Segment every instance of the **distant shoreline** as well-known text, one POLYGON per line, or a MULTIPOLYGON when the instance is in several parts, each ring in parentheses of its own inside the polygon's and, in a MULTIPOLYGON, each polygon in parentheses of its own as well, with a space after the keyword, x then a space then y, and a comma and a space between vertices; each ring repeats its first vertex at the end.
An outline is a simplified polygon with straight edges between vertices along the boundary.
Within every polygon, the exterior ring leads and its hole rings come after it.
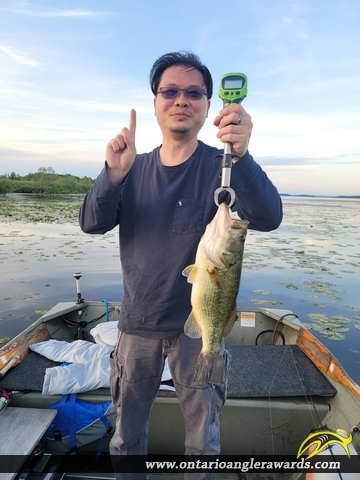
POLYGON ((331 195, 320 195, 300 194, 294 194, 280 193, 281 198, 282 197, 296 197, 315 198, 320 198, 339 199, 360 199, 360 195, 346 196, 348 195, 337 195, 339 196, 331 195))
MULTIPOLYGON (((83 196, 87 193, 51 193, 19 192, 13 192, 1 193, 0 191, 0 197, 8 197, 8 198, 20 196, 26 196, 45 197, 49 198, 59 196, 65 197, 76 196, 83 196)), ((360 195, 325 195, 303 194, 296 194, 280 193, 280 197, 293 198, 291 197, 310 198, 338 199, 349 199, 349 200, 353 199, 360 200, 360 195)))

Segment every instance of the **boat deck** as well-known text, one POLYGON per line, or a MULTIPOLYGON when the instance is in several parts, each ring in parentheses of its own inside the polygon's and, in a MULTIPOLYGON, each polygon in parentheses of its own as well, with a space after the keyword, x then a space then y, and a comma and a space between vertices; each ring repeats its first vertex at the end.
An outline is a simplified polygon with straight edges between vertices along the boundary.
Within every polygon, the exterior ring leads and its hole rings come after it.
MULTIPOLYGON (((51 423, 57 412, 50 410, 9 407, 4 410, 0 416, 0 432, 3 432, 0 436, 0 457, 3 469, 9 456, 11 457, 16 452, 17 458, 21 458, 25 461, 26 456, 30 455, 51 423)), ((17 476, 13 473, 0 473, 0 480, 11 480, 17 476)))
MULTIPOLYGON (((228 349, 231 355, 231 367, 228 378, 228 398, 257 398, 310 396, 331 397, 337 392, 325 377, 296 345, 289 345, 283 346, 277 345, 255 346, 243 345, 241 346, 229 346, 228 349)), ((61 364, 47 359, 36 353, 32 352, 17 366, 4 377, 0 383, 1 388, 12 390, 27 391, 42 391, 43 381, 46 368, 50 368, 61 364)), ((110 395, 110 389, 103 388, 87 393, 106 395, 110 395)), ((159 391, 159 396, 176 396, 175 392, 159 391)))
MULTIPOLYGON (((276 435, 274 449, 284 454, 293 453, 309 430, 307 423, 303 421, 304 415, 309 416, 308 396, 316 403, 319 413, 323 416, 328 410, 327 399, 337 392, 325 377, 296 345, 236 346, 232 345, 227 347, 231 355, 231 367, 228 377, 228 400, 222 414, 221 424, 224 429, 222 433, 222 447, 229 455, 241 451, 248 455, 247 447, 248 440, 241 437, 234 446, 234 439, 238 431, 251 431, 258 434, 257 444, 260 452, 268 452, 269 435, 264 435, 264 419, 261 412, 267 417, 268 406, 267 402, 270 397, 279 398, 279 405, 272 403, 272 420, 276 435), (286 425, 296 422, 298 431, 292 440, 295 447, 284 445, 288 443, 283 434, 286 425), (246 416, 239 416, 237 408, 246 408, 246 416), (287 452, 286 448, 293 449, 287 452)), ((0 381, 1 388, 22 391, 19 395, 13 395, 12 402, 14 406, 30 406, 32 392, 36 392, 36 403, 40 396, 43 402, 42 408, 55 403, 59 396, 39 395, 42 389, 45 370, 59 364, 32 352, 0 381)), ((155 440, 154 435, 149 439, 154 453, 169 453, 167 443, 171 444, 171 450, 182 452, 184 442, 182 429, 177 425, 181 420, 175 392, 160 390, 158 402, 154 407, 158 411, 155 440), (176 433, 177 438, 167 442, 169 431, 176 433), (164 438, 165 445, 159 441, 164 438)), ((252 475, 246 473, 246 477, 242 477, 237 473, 226 473, 222 472, 215 476, 216 480, 239 480, 243 478, 247 480, 274 480, 274 476, 252 475)), ((103 474, 72 475, 69 471, 64 480, 114 479, 111 473, 103 474)), ((149 474, 147 480, 179 480, 183 478, 183 473, 149 474)), ((110 389, 103 388, 83 394, 88 402, 93 395, 110 396, 110 389)), ((297 480, 304 477, 276 474, 276 480, 297 480)))

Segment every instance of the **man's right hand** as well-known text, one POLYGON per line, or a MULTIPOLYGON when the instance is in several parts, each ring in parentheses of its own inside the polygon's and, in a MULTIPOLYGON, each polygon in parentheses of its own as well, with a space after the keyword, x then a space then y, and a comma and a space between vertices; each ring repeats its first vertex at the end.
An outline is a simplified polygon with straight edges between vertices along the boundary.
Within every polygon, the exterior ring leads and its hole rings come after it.
POLYGON ((130 115, 129 128, 123 128, 120 133, 108 142, 106 149, 106 158, 108 169, 108 176, 111 182, 115 184, 120 185, 131 168, 134 162, 136 154, 135 138, 136 122, 136 111, 132 109, 130 115))

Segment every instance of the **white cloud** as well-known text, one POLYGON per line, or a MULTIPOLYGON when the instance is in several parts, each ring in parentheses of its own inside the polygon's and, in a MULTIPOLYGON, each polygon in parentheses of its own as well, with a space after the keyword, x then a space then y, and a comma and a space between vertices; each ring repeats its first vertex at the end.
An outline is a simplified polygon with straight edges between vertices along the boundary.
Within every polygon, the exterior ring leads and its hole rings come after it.
POLYGON ((80 18, 89 17, 98 17, 103 16, 108 14, 106 12, 76 9, 72 10, 64 10, 52 8, 47 8, 43 9, 33 4, 30 9, 0 7, 0 10, 10 12, 15 14, 28 16, 35 17, 82 17, 80 18))
POLYGON ((25 65, 33 67, 39 67, 41 64, 35 60, 31 58, 20 52, 16 51, 13 47, 9 47, 5 45, 0 45, 0 50, 7 55, 14 59, 18 62, 25 65))
MULTIPOLYGON (((18 162, 14 170, 24 174, 33 169, 26 165, 31 161, 38 167, 63 165, 71 173, 81 172, 85 165, 102 165, 106 142, 128 124, 130 108, 137 109, 137 149, 139 153, 150 150, 161 143, 161 134, 153 113, 152 98, 148 85, 148 73, 152 63, 163 51, 162 45, 171 50, 187 48, 199 54, 213 74, 214 84, 211 114, 198 138, 221 149, 222 144, 216 137, 217 129, 211 123, 222 105, 217 95, 218 81, 225 71, 243 70, 249 78, 249 92, 243 107, 252 115, 254 127, 250 145, 250 151, 282 191, 316 193, 317 186, 329 193, 344 193, 349 188, 358 193, 360 143, 358 133, 360 129, 358 86, 360 80, 359 53, 356 49, 358 6, 354 0, 346 2, 348 8, 339 10, 336 0, 329 0, 326 7, 300 0, 293 2, 256 0, 242 6, 242 28, 232 29, 231 16, 218 23, 215 0, 208 0, 207 8, 184 0, 184 6, 191 6, 194 14, 189 21, 185 38, 182 28, 172 29, 168 27, 165 10, 156 12, 159 28, 154 29, 146 14, 152 9, 147 4, 137 18, 137 36, 130 53, 124 46, 134 37, 132 20, 138 12, 135 2, 122 5, 114 0, 104 4, 95 1, 68 3, 15 0, 11 2, 0 2, 0 16, 4 19, 0 42, 0 59, 2 63, 0 81, 0 164, 13 157, 18 162), (7 155, 11 149, 16 149, 14 157, 7 155)), ((228 8, 235 10, 239 4, 236 0, 229 0, 228 8)))

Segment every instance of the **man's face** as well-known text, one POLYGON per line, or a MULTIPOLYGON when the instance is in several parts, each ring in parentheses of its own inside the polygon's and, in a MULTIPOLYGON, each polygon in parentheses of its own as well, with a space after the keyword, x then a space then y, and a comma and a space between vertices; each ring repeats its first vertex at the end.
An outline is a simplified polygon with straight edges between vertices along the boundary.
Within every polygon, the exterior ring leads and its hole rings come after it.
MULTIPOLYGON (((158 122, 164 136, 170 134, 177 139, 186 138, 195 138, 203 125, 208 114, 210 103, 206 95, 199 99, 191 99, 187 98, 184 91, 181 91, 178 97, 174 99, 166 99, 159 93, 154 100, 155 112, 158 122)), ((163 74, 159 83, 159 88, 170 87, 177 87, 182 89, 192 87, 206 89, 203 80, 202 74, 197 70, 188 68, 181 66, 174 66, 166 69, 163 74)))

